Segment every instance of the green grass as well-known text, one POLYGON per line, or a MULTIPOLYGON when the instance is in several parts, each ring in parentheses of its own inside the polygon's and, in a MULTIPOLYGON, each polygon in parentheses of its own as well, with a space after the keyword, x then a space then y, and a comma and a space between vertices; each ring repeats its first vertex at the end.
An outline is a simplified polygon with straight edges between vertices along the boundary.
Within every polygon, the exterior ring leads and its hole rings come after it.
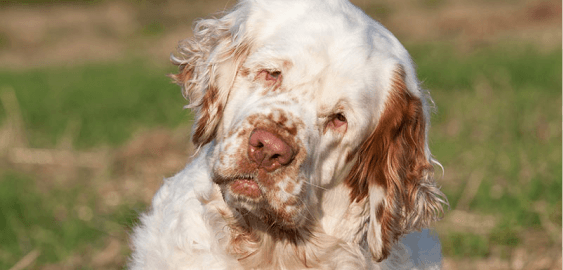
POLYGON ((78 182, 71 185, 56 185, 47 190, 38 188, 37 179, 11 171, 0 173, 0 232, 0 243, 0 269, 8 269, 24 256, 34 250, 41 251, 36 263, 40 265, 64 262, 70 257, 80 255, 84 256, 82 264, 87 266, 93 254, 92 250, 104 248, 104 240, 108 237, 125 238, 125 234, 137 220, 139 209, 144 209, 145 205, 135 204, 124 204, 109 214, 101 214, 96 202, 100 199, 97 193, 91 191, 92 187, 87 184, 78 182))
MULTIPOLYGON (((181 108, 188 102, 182 98, 180 88, 172 83, 165 75, 173 70, 160 70, 152 68, 143 61, 131 61, 123 63, 95 64, 70 68, 52 68, 27 71, 0 71, 0 92, 11 88, 15 91, 31 146, 40 147, 49 147, 55 145, 68 126, 73 124, 79 127, 75 139, 75 147, 84 148, 108 144, 113 146, 123 143, 140 127, 147 128, 158 126, 171 127, 188 121, 189 111, 181 108)), ((0 119, 4 119, 5 110, 0 108, 0 119)))
MULTIPOLYGON (((526 230, 543 230, 542 214, 560 229, 561 222, 561 51, 541 52, 533 49, 516 47, 511 51, 502 47, 485 49, 462 56, 449 46, 431 44, 409 48, 418 66, 419 77, 430 91, 437 107, 430 135, 430 145, 434 155, 445 166, 445 176, 439 180, 450 201, 452 209, 460 208, 479 215, 493 215, 496 220, 495 227, 487 234, 457 231, 441 232, 445 256, 489 256, 492 246, 511 248, 522 244, 526 230), (468 201, 462 202, 467 183, 481 181, 476 194, 468 201)), ((174 71, 172 67, 166 70, 153 68, 141 60, 115 63, 93 64, 70 68, 49 68, 21 71, 0 70, 0 91, 15 90, 30 145, 34 147, 55 147, 69 125, 78 125, 78 131, 74 136, 75 147, 82 149, 109 145, 117 147, 127 141, 137 130, 158 127, 172 128, 190 121, 189 112, 181 107, 187 103, 181 96, 179 89, 164 74, 174 71)), ((17 172, 0 168, 0 243, 0 268, 6 270, 34 248, 42 251, 35 265, 64 262, 74 255, 90 256, 92 249, 101 249, 109 231, 127 230, 135 221, 136 211, 144 206, 126 202, 109 214, 102 214, 97 207, 98 195, 87 192, 93 188, 77 179, 72 185, 55 185, 49 188, 42 188, 40 177, 32 173, 17 172), (76 206, 89 207, 94 217, 90 220, 80 219, 76 206)), ((5 121, 6 110, 0 106, 0 123, 5 121)))
POLYGON ((99 242, 103 233, 90 227, 74 213, 73 206, 77 198, 73 195, 78 193, 71 190, 52 190, 47 195, 38 190, 33 179, 13 173, 4 173, 0 178, 0 208, 3 212, 0 216, 0 229, 2 233, 0 237, 2 244, 0 251, 0 269, 8 269, 20 258, 35 249, 40 250, 41 254, 37 261, 42 264, 59 262, 63 260, 89 243, 99 242))
MULTIPOLYGON (((430 135, 433 154, 445 166, 444 189, 454 210, 458 203, 466 191, 466 182, 481 181, 477 192, 465 209, 477 213, 493 215, 498 220, 493 232, 486 236, 472 236, 490 244, 512 246, 521 241, 522 235, 529 229, 543 230, 540 215, 547 214, 549 222, 561 227, 561 79, 561 51, 542 53, 529 48, 513 47, 509 49, 481 50, 465 56, 456 55, 450 47, 438 46, 434 47, 419 47, 411 50, 419 68, 419 76, 426 88, 430 89, 437 107, 430 135)), ((451 246, 445 245, 445 255, 484 256, 488 251, 473 252, 476 247, 489 249, 490 245, 477 245, 477 240, 474 245, 465 246, 456 244, 451 246)), ((446 243, 457 243, 458 233, 446 236, 446 243)))
POLYGON ((489 253, 489 244, 486 239, 480 236, 471 233, 459 232, 451 232, 446 237, 442 237, 441 242, 443 251, 447 251, 447 255, 452 255, 465 258, 470 257, 486 257, 489 253))

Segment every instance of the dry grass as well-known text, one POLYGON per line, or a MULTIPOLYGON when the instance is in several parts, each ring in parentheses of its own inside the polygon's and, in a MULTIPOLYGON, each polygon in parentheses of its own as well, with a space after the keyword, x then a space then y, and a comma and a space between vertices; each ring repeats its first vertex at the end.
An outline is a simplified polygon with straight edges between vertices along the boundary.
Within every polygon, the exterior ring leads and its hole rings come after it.
MULTIPOLYGON (((166 65, 168 56, 174 49, 178 41, 191 35, 192 20, 230 8, 236 2, 232 0, 213 0, 209 1, 149 1, 138 3, 122 1, 107 1, 100 4, 29 6, 5 6, 0 11, 0 68, 20 68, 59 65, 73 65, 95 61, 109 61, 136 55, 150 56, 158 65, 166 65)), ((501 42, 520 43, 531 43, 548 51, 561 46, 561 1, 508 0, 489 2, 463 0, 449 1, 431 0, 415 2, 409 1, 381 1, 355 0, 354 3, 379 20, 406 43, 448 42, 464 52, 501 42)))
MULTIPOLYGON (((55 145, 39 148, 31 147, 15 89, 0 85, 0 99, 5 116, 0 127, 0 171, 15 171, 33 177, 37 188, 44 194, 64 188, 76 192, 72 205, 59 204, 52 209, 56 220, 66 220, 73 217, 102 233, 99 241, 84 246, 60 260, 49 262, 40 261, 45 251, 33 247, 16 260, 1 252, 0 259, 12 262, 11 269, 64 269, 89 268, 119 269, 124 265, 128 251, 127 230, 135 220, 135 216, 147 205, 164 178, 182 169, 193 150, 189 143, 189 123, 173 129, 158 128, 141 130, 125 143, 117 147, 100 146, 86 150, 75 148, 74 140, 81 127, 80 121, 71 121, 55 145)), ((7 6, 0 9, 0 69, 9 70, 13 69, 26 70, 33 67, 78 66, 86 63, 148 56, 156 66, 168 66, 168 56, 179 40, 191 34, 191 23, 194 19, 231 6, 234 1, 166 1, 166 5, 149 1, 138 4, 122 1, 106 1, 96 5, 7 6)), ((495 1, 491 3, 480 1, 368 1, 356 0, 356 4, 378 19, 407 44, 448 43, 462 55, 497 44, 530 44, 541 51, 553 51, 561 48, 561 1, 495 1)), ((493 246, 485 256, 468 258, 445 257, 444 269, 561 269, 561 227, 553 221, 553 214, 541 201, 531 207, 539 218, 540 228, 522 228, 520 241, 515 247, 493 246)), ((491 180, 480 170, 470 171, 465 164, 482 164, 485 156, 479 155, 493 150, 473 151, 469 149, 457 156, 447 157, 451 164, 446 167, 446 175, 442 180, 445 189, 461 194, 454 208, 438 226, 437 230, 476 236, 477 243, 493 234, 502 217, 475 211, 473 206, 483 185, 489 185, 491 180)), ((465 126, 479 126, 475 119, 465 115, 467 111, 460 102, 449 118, 434 127, 443 138, 463 137, 465 126)), ((538 112, 531 128, 540 142, 552 142, 561 138, 560 120, 554 124, 538 112)), ((518 179, 520 185, 525 186, 530 179, 547 175, 545 166, 522 154, 518 179)), ((477 78, 470 87, 475 95, 454 95, 448 96, 477 101, 485 97, 495 101, 495 87, 487 79, 477 78)), ((518 187, 511 187, 510 176, 498 173, 490 192, 492 197, 516 192, 518 187)), ((483 145, 498 129, 486 126, 466 138, 483 145)), ((512 166, 511 158, 499 155, 499 168, 512 166)), ((504 105, 499 100, 494 104, 484 105, 504 105)), ((560 197, 557 211, 561 211, 560 197)))
MULTIPOLYGON (((38 262, 38 258, 46 252, 38 247, 33 249, 20 258, 11 266, 10 270, 31 269, 67 269, 86 268, 122 269, 129 251, 127 234, 137 216, 149 203, 164 178, 170 176, 184 167, 193 150, 189 140, 189 126, 180 127, 174 130, 162 129, 141 131, 125 144, 117 148, 99 147, 89 150, 74 149, 72 140, 77 135, 65 134, 61 136, 65 142, 51 148, 35 148, 29 147, 21 110, 13 90, 5 88, 0 94, 1 106, 6 110, 6 117, 0 130, 0 173, 15 171, 21 174, 31 176, 35 179, 35 188, 40 191, 39 196, 55 199, 51 193, 59 193, 77 198, 69 204, 59 203, 52 210, 55 221, 62 222, 71 219, 79 220, 86 226, 101 233, 102 238, 72 253, 63 260, 52 263, 38 262)), ((9 255, 0 250, 0 266, 9 255)), ((31 233, 47 232, 47 229, 38 231, 32 228, 31 233)), ((38 194, 28 193, 20 196, 35 196, 38 194)))

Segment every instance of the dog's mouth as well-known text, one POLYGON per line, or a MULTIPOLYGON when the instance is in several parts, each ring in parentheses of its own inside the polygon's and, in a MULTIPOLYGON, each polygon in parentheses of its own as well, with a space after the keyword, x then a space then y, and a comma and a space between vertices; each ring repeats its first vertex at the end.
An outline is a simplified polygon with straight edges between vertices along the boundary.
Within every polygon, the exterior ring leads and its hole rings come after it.
POLYGON ((220 188, 225 202, 233 209, 245 216, 255 216, 270 226, 274 224, 279 227, 290 228, 296 228, 304 222, 301 218, 303 208, 297 195, 282 199, 279 196, 284 196, 282 191, 277 189, 272 189, 263 183, 264 179, 257 175, 248 174, 232 176, 234 175, 227 176, 215 173, 213 180, 220 188))
POLYGON ((252 202, 257 203, 263 200, 265 192, 264 188, 259 184, 254 175, 250 174, 233 175, 227 176, 215 173, 213 181, 220 186, 225 196, 225 192, 230 195, 229 197, 238 201, 243 201, 247 203, 251 203, 252 202))
POLYGON ((235 194, 240 195, 247 197, 251 199, 257 199, 261 197, 262 196, 262 192, 257 182, 252 179, 235 179, 228 184, 229 187, 231 192, 235 194))

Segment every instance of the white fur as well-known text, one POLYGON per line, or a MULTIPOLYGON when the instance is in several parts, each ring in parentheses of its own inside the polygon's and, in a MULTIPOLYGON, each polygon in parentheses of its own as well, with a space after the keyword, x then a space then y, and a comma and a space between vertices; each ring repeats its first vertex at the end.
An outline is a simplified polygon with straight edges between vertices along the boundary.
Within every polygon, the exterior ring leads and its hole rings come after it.
MULTIPOLYGON (((405 82, 410 94, 422 100, 425 119, 428 124, 428 110, 425 94, 419 87, 413 64, 406 50, 390 32, 345 0, 244 0, 222 18, 203 20, 196 29, 196 41, 184 41, 179 50, 182 56, 173 58, 174 63, 194 69, 189 78, 179 82, 197 114, 195 130, 202 127, 201 141, 208 141, 201 145, 193 161, 174 177, 167 179, 154 197, 151 210, 142 215, 132 237, 133 253, 129 267, 133 269, 244 269, 244 265, 258 265, 262 268, 296 269, 304 267, 289 258, 303 254, 294 254, 290 244, 280 242, 266 232, 259 235, 262 240, 253 260, 272 258, 272 265, 267 267, 260 261, 250 264, 230 249, 233 223, 231 218, 237 215, 233 205, 255 213, 259 210, 255 204, 240 199, 214 181, 217 176, 233 176, 240 168, 240 161, 247 159, 245 149, 252 130, 263 125, 279 128, 281 137, 289 138, 288 127, 298 127, 290 139, 298 150, 296 162, 276 174, 278 193, 260 186, 268 196, 264 200, 271 209, 285 213, 295 218, 295 226, 311 226, 312 239, 301 244, 303 253, 313 264, 322 269, 439 269, 441 265, 440 242, 426 230, 409 234, 393 245, 390 256, 381 262, 373 261, 368 247, 382 248, 379 235, 376 242, 366 244, 366 235, 380 232, 381 224, 374 222, 374 228, 366 226, 370 219, 375 219, 377 206, 385 201, 385 189, 377 186, 370 188, 368 199, 358 202, 350 201, 350 189, 343 183, 355 160, 346 159, 376 127, 385 107, 396 69, 399 65, 405 72, 405 82), (280 70, 283 77, 280 88, 275 90, 259 81, 258 76, 262 70, 280 70), (343 113, 348 121, 345 132, 327 129, 327 123, 335 113, 343 113), (207 107, 201 105, 211 84, 217 88, 214 103, 207 107), (285 117, 287 121, 282 125, 274 123, 285 117), (241 70, 250 71, 247 76, 241 75, 241 70), (254 117, 259 117, 259 123, 252 122, 254 117)), ((430 161, 430 151, 425 144, 425 155, 430 161)))

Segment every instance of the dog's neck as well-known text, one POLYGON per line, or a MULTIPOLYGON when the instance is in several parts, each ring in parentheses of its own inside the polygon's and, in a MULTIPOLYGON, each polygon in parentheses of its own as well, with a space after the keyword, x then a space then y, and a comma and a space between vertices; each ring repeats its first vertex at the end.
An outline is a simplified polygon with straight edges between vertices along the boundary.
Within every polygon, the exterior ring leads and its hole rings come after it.
POLYGON ((328 190, 323 191, 321 197, 320 201, 322 212, 320 223, 327 234, 334 236, 349 243, 360 244, 364 240, 366 232, 368 228, 369 216, 369 206, 366 199, 356 202, 350 200, 350 189, 343 183, 328 190))
MULTIPOLYGON (((206 204, 208 211, 217 213, 223 221, 220 230, 225 232, 226 236, 221 239, 226 252, 237 258, 245 269, 289 269, 312 268, 322 269, 327 266, 338 264, 341 258, 347 258, 346 263, 355 262, 359 269, 365 268, 365 259, 358 245, 348 245, 350 238, 359 241, 360 235, 334 235, 325 231, 325 223, 330 226, 333 222, 324 222, 325 216, 330 220, 336 217, 320 213, 315 215, 310 212, 306 223, 298 228, 286 229, 267 222, 253 214, 236 211, 228 206, 224 201, 217 185, 210 201, 206 204)), ((349 232, 362 233, 358 228, 350 228, 349 232)), ((340 231, 334 227, 330 231, 335 233, 340 231)), ((340 200, 335 196, 327 198, 340 200)), ((357 212, 353 208, 351 212, 357 212)), ((351 219, 350 224, 355 223, 351 219)), ((344 210, 345 213, 350 211, 344 210)))

